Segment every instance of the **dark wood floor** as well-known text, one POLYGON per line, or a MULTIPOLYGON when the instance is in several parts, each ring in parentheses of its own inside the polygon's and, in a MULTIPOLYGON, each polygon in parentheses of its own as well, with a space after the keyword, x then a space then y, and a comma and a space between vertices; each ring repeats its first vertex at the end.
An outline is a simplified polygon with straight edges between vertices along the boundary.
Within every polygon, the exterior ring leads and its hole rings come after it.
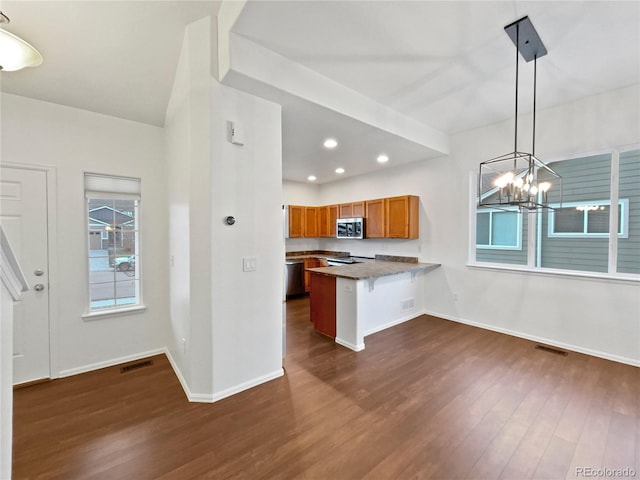
POLYGON ((308 321, 308 299, 298 299, 287 303, 288 324, 286 376, 214 404, 189 404, 165 357, 154 357, 154 365, 122 374, 116 367, 20 389, 15 392, 14 479, 35 478, 174 479, 209 478, 407 479, 412 478, 455 479, 554 479, 587 477, 587 468, 632 469, 640 479, 640 369, 575 353, 563 356, 535 349, 529 341, 425 316, 367 337, 365 351, 354 353, 313 332, 308 321))

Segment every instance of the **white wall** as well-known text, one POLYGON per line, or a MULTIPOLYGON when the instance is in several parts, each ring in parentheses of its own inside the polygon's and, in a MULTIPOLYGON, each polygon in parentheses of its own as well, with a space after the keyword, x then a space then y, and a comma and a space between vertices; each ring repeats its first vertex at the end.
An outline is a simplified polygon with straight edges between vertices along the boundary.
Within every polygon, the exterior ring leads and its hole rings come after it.
POLYGON ((13 298, 3 281, 0 284, 0 401, 0 478, 11 478, 12 463, 13 401, 13 365, 12 361, 13 355, 13 298))
POLYGON ((170 314, 171 334, 168 348, 178 374, 188 395, 193 399, 208 399, 212 390, 212 368, 213 358, 211 342, 211 310, 210 299, 211 283, 210 206, 211 188, 209 179, 211 167, 210 105, 211 101, 211 18, 207 17, 192 23, 186 29, 165 121, 168 178, 170 259, 171 267, 170 314))
POLYGON ((171 334, 169 350, 177 372, 190 399, 198 401, 214 401, 251 386, 281 375, 282 333, 281 305, 284 244, 280 227, 282 219, 281 148, 281 114, 279 106, 221 85, 211 77, 210 50, 212 44, 210 19, 201 19, 187 27, 166 120, 166 146, 168 167, 170 256, 174 259, 171 271, 171 334), (227 121, 235 121, 245 134, 245 146, 232 145, 227 139, 227 121), (256 258, 256 272, 243 272, 243 257, 256 258), (225 216, 234 216, 237 222, 231 227, 224 222, 225 216))
POLYGON ((50 233, 56 236, 57 251, 50 261, 57 265, 57 276, 51 279, 51 295, 56 295, 57 310, 52 312, 52 332, 54 341, 53 376, 75 373, 164 347, 167 337, 168 281, 164 174, 163 129, 73 108, 2 93, 2 162, 25 165, 54 166, 57 180, 56 223, 50 226, 50 233), (108 174, 138 177, 142 179, 141 223, 140 239, 143 298, 147 308, 146 312, 89 320, 81 319, 88 308, 88 294, 86 286, 88 275, 86 219, 83 175, 85 171, 108 174))
POLYGON ((280 226, 282 221, 281 110, 280 106, 212 81, 212 113, 211 198, 212 277, 211 302, 213 329, 213 364, 214 398, 220 398, 251 385, 282 375, 282 298, 284 243, 280 226), (244 133, 244 146, 233 145, 227 139, 227 121, 233 121, 244 133), (256 271, 243 272, 244 257, 256 258, 256 271), (234 216, 237 222, 231 227, 224 222, 226 216, 234 216))
MULTIPOLYGON (((551 343, 632 363, 640 363, 640 287, 638 283, 467 268, 468 232, 469 172, 476 171, 480 162, 512 150, 513 120, 456 135, 452 139, 450 156, 412 164, 322 186, 320 204, 338 203, 348 200, 342 196, 348 190, 350 198, 374 198, 405 194, 419 195, 421 200, 420 239, 403 241, 379 240, 348 241, 320 240, 321 248, 335 249, 343 245, 354 254, 392 253, 417 256, 423 261, 442 263, 442 267, 426 275, 426 310, 435 315, 538 339, 545 339, 551 343)), ((602 149, 640 142, 639 89, 636 85, 538 112, 536 151, 540 158, 549 161, 570 155, 594 152, 602 149)), ((523 131, 529 118, 525 117, 521 123, 523 131)), ((528 148, 524 139, 522 148, 528 148)))

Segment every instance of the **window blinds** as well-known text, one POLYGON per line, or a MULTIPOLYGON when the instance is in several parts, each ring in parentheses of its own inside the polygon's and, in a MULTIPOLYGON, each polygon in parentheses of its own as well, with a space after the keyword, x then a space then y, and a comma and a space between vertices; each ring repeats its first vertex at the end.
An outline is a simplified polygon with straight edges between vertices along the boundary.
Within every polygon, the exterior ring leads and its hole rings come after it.
POLYGON ((110 198, 140 200, 141 196, 141 179, 135 178, 103 175, 99 174, 85 173, 84 179, 85 187, 85 198, 110 198))

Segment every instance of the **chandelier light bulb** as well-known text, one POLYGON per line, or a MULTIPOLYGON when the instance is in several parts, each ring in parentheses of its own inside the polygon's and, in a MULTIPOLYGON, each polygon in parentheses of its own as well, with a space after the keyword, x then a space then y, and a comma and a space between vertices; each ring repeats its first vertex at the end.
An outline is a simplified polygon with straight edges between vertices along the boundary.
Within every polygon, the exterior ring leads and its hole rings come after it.
POLYGON ((539 184, 538 187, 541 192, 547 192, 551 187, 551 183, 549 182, 543 182, 539 184))

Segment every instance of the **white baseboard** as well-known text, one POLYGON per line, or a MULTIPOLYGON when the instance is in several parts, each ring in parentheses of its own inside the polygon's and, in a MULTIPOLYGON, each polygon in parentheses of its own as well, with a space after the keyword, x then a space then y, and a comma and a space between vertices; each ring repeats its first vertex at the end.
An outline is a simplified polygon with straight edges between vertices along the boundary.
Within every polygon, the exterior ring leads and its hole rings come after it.
POLYGON ((421 311, 411 313, 409 316, 398 319, 373 328, 369 330, 365 331, 363 336, 367 336, 378 332, 397 325, 414 319, 426 313, 427 312, 421 311))
POLYGON ((284 371, 282 368, 270 373, 228 388, 219 392, 215 392, 211 394, 192 393, 182 373, 167 347, 157 349, 151 350, 117 358, 60 371, 57 378, 63 378, 96 370, 142 359, 157 355, 164 354, 167 358, 189 401, 194 402, 212 403, 227 397, 256 386, 284 375, 284 371))
POLYGON ((616 355, 575 345, 557 341, 555 340, 528 334, 521 332, 485 324, 468 320, 461 318, 448 315, 437 312, 425 311, 424 314, 460 323, 517 337, 541 343, 584 354, 634 366, 640 366, 640 360, 616 355))
POLYGON ((281 368, 273 372, 242 383, 221 391, 210 394, 206 393, 192 393, 179 368, 168 349, 165 349, 165 353, 183 389, 187 398, 190 402, 201 403, 212 403, 240 392, 251 388, 284 375, 284 370, 281 368))
POLYGON ((365 346, 364 343, 357 345, 354 344, 336 337, 335 342, 345 347, 357 352, 360 351, 364 350, 365 346))
POLYGON ((284 368, 280 368, 275 371, 250 380, 218 392, 214 392, 211 398, 210 402, 215 402, 259 385, 283 376, 284 372, 284 368))
POLYGON ((73 368, 59 371, 57 378, 62 378, 84 373, 100 369, 134 361, 153 356, 166 353, 166 348, 160 348, 121 357, 73 368))
POLYGON ((172 356, 168 348, 164 348, 164 352, 166 356, 169 361, 172 368, 182 387, 185 394, 190 401, 192 394, 188 388, 188 384, 181 371, 177 363, 172 356))

